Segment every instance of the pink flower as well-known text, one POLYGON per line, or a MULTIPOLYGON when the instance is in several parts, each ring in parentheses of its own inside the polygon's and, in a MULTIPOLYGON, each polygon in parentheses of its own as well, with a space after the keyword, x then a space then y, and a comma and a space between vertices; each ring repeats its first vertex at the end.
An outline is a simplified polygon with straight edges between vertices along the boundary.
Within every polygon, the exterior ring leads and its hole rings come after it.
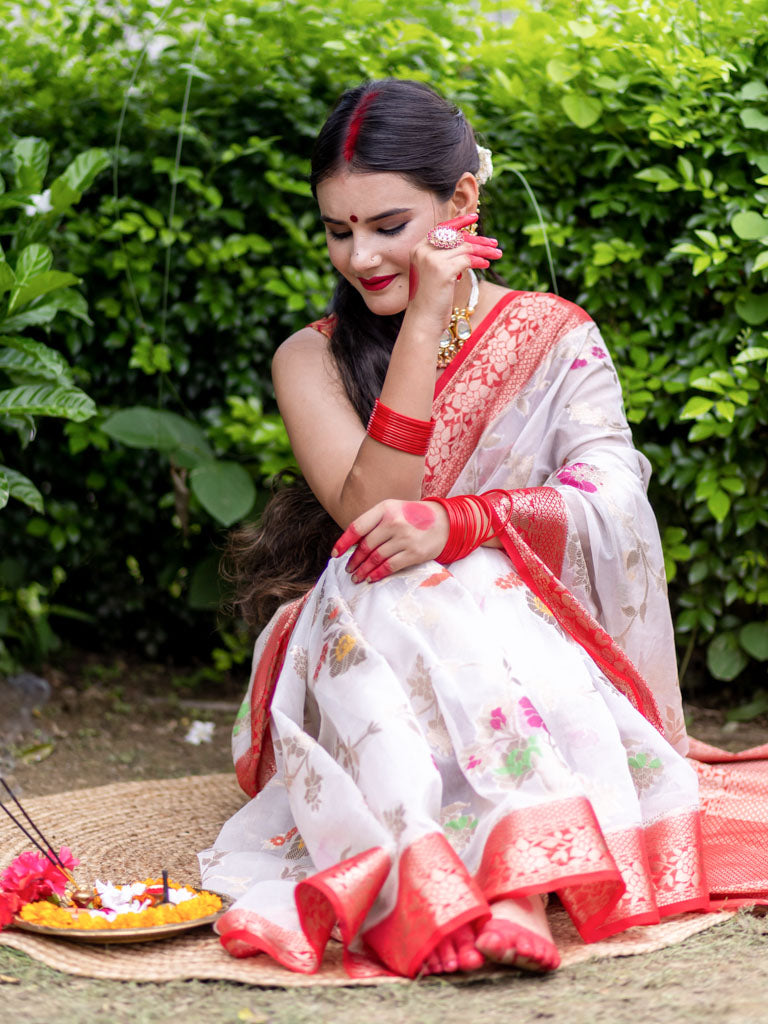
POLYGON ((495 730, 501 730, 507 723, 507 719, 500 707, 491 711, 490 722, 490 727, 495 730))
POLYGON ((21 902, 16 893, 0 891, 0 931, 12 922, 15 915, 20 908, 21 902))
POLYGON ((468 771, 477 767, 482 763, 481 759, 473 755, 468 759, 467 766, 466 765, 468 771))
POLYGON ((571 365, 571 369, 576 369, 581 368, 589 364, 588 363, 587 360, 582 358, 576 358, 571 365))
MULTIPOLYGON (((23 904, 46 898, 53 894, 64 895, 67 879, 63 871, 59 866, 40 854, 25 852, 18 856, 0 876, 0 884, 5 892, 15 894, 23 904)), ((73 857, 70 848, 62 847, 59 856, 65 867, 70 870, 80 862, 73 857)))
POLYGON ((597 486, 590 478, 594 472, 593 468, 587 464, 579 463, 575 463, 568 466, 562 467, 556 474, 557 478, 563 483, 588 492, 597 492, 597 486))
POLYGON ((519 702, 527 721, 528 725, 534 728, 543 728, 545 732, 549 732, 541 717, 532 703, 529 698, 522 698, 519 702))
POLYGON ((607 358, 607 352, 599 346, 593 346, 591 350, 592 355, 596 358, 601 359, 607 358))

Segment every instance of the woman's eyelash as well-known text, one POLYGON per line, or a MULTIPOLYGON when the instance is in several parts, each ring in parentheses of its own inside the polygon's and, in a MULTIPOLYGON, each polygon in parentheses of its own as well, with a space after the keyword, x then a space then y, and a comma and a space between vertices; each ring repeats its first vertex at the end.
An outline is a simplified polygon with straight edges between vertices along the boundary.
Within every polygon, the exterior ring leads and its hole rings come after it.
MULTIPOLYGON (((385 235, 392 236, 401 232, 406 227, 407 221, 395 227, 386 229, 382 228, 377 229, 379 232, 385 235)), ((351 232, 343 232, 341 233, 335 232, 329 229, 329 233, 334 240, 342 240, 350 237, 351 232)))

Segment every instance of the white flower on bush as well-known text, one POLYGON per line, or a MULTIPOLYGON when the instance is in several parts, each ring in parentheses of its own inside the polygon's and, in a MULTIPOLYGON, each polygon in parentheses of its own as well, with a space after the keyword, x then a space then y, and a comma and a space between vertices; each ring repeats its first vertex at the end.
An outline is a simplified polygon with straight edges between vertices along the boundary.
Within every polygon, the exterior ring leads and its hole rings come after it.
POLYGON ((477 146, 477 151, 479 159, 479 167, 475 176, 478 182, 481 186, 491 179, 493 175, 492 153, 488 148, 477 146))
POLYGON ((24 206, 25 213, 29 216, 34 216, 37 214, 44 214, 51 211, 53 208, 50 197, 50 189, 46 189, 43 193, 38 194, 34 194, 29 197, 30 202, 24 206))

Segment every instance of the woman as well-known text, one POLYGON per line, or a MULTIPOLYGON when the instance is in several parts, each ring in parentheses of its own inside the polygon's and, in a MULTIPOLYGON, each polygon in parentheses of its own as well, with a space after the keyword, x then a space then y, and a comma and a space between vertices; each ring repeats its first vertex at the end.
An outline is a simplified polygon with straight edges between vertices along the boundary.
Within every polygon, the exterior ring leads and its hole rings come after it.
POLYGON ((616 376, 596 327, 581 309, 550 295, 513 292, 474 275, 502 255, 495 239, 472 233, 485 166, 464 116, 422 85, 386 79, 344 93, 320 134, 313 157, 312 184, 339 280, 330 317, 299 331, 278 348, 273 367, 276 394, 301 471, 322 508, 317 514, 297 492, 280 493, 244 566, 262 563, 248 600, 304 593, 278 611, 257 642, 251 686, 235 727, 234 749, 240 783, 254 799, 226 824, 213 849, 200 855, 205 885, 238 897, 218 926, 225 947, 236 956, 265 951, 295 971, 315 971, 334 927, 345 944, 346 965, 352 974, 385 968, 404 975, 474 969, 487 960, 545 971, 560 961, 544 914, 547 894, 556 893, 586 941, 709 903, 701 865, 697 781, 688 763, 659 539, 645 495, 649 464, 633 449, 616 376), (314 574, 312 544, 323 534, 326 512, 335 524, 314 574), (293 554, 307 552, 305 567, 285 567, 280 534, 293 554))

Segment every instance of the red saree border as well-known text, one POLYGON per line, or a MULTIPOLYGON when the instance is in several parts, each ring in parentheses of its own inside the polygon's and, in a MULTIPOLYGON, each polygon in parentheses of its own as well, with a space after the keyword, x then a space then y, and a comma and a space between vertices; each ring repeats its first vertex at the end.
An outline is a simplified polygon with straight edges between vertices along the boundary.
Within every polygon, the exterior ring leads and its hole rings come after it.
POLYGON ((345 947, 349 946, 359 931, 391 869, 391 857, 380 847, 375 847, 317 873, 296 885, 295 900, 302 928, 316 952, 321 955, 334 924, 338 922, 345 947))
POLYGON ((444 496, 448 494, 485 431, 520 392, 534 372, 555 346, 567 333, 590 320, 588 314, 579 307, 554 295, 532 292, 511 292, 503 297, 473 334, 474 341, 464 347, 439 380, 432 408, 434 427, 431 442, 426 456, 422 496, 444 496))
POLYGON ((507 492, 512 508, 512 514, 509 523, 555 576, 560 576, 565 555, 568 533, 568 518, 567 507, 562 496, 555 488, 542 486, 518 489, 507 492))
POLYGON ((514 527, 509 524, 504 528, 507 512, 503 498, 491 494, 494 523, 499 530, 499 538, 514 567, 525 584, 547 606, 563 629, 586 651, 611 682, 656 729, 663 737, 665 729, 650 687, 624 651, 560 581, 551 570, 526 543, 514 527))
POLYGON ((363 934, 365 943, 383 963, 400 975, 414 977, 439 941, 464 924, 489 918, 490 909, 481 891, 452 847, 441 833, 430 833, 417 839, 401 852, 398 867, 398 892, 396 905, 388 916, 363 934))
POLYGON ((439 377, 435 386, 434 397, 435 401, 468 359, 482 337, 509 302, 524 293, 513 290, 501 297, 472 332, 470 336, 462 346, 459 352, 445 368, 439 377))
POLYGON ((253 911, 235 908, 226 912, 216 923, 222 945, 229 954, 237 958, 243 958, 265 952, 284 967, 297 973, 312 974, 317 972, 320 962, 316 952, 304 935, 282 927, 253 911))
POLYGON ((575 797, 511 811, 498 821, 487 838, 477 873, 472 877, 445 837, 438 832, 422 835, 401 852, 397 868, 398 888, 395 906, 384 919, 361 933, 364 922, 392 869, 392 858, 382 847, 374 847, 301 881, 295 891, 301 931, 280 927, 252 910, 229 910, 217 923, 223 946, 235 957, 265 952, 289 969, 310 975, 319 969, 327 942, 338 921, 344 948, 344 965, 350 977, 371 977, 391 972, 413 978, 437 944, 463 924, 488 920, 493 901, 555 891, 584 941, 592 943, 633 926, 659 923, 662 918, 688 911, 709 911, 721 908, 710 901, 703 869, 700 819, 696 809, 672 814, 648 825, 603 834, 588 798, 575 797), (349 948, 359 934, 371 956, 349 948))
POLYGON ((283 665, 289 641, 298 618, 312 590, 303 596, 293 601, 283 608, 272 628, 266 644, 253 671, 253 682, 250 692, 250 726, 251 744, 246 754, 242 755, 235 763, 236 776, 240 786, 247 795, 254 797, 277 771, 269 725, 269 718, 272 699, 277 680, 283 665))

